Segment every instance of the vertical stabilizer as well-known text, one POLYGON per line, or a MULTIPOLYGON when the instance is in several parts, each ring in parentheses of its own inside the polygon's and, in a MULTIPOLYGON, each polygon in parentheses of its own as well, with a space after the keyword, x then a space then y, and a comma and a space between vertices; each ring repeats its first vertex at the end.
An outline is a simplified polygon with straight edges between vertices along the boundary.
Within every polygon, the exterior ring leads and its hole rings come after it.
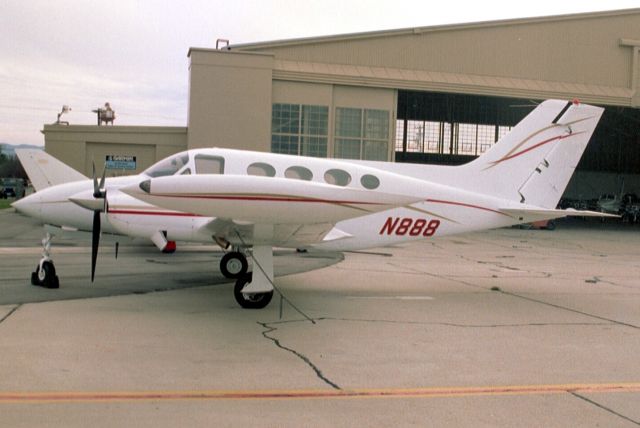
POLYGON ((85 176, 52 156, 41 150, 17 149, 16 154, 20 161, 36 191, 55 185, 88 179, 85 176))
POLYGON ((459 172, 467 183, 466 187, 472 190, 546 208, 555 208, 567 185, 588 143, 603 112, 603 108, 577 103, 554 100, 549 100, 542 103, 506 135, 484 154, 472 162, 459 168, 459 172))

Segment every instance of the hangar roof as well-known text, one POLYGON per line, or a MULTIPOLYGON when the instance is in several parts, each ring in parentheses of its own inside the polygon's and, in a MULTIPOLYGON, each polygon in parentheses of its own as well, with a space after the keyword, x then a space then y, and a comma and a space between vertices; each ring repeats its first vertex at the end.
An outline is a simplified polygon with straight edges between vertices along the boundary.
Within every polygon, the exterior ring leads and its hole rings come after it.
POLYGON ((539 99, 555 97, 580 99, 591 103, 640 107, 640 8, 625 10, 425 27, 231 45, 231 51, 271 53, 275 57, 274 79, 445 92, 495 95, 539 99))
POLYGON ((430 32, 472 29, 512 25, 546 22, 556 22, 570 20, 596 18, 633 14, 640 14, 640 8, 626 9, 585 13, 510 19, 451 24, 443 25, 404 28, 355 33, 351 33, 302 38, 286 39, 230 45, 231 49, 248 50, 281 47, 285 46, 313 44, 339 41, 365 39, 393 36, 419 34, 430 32))

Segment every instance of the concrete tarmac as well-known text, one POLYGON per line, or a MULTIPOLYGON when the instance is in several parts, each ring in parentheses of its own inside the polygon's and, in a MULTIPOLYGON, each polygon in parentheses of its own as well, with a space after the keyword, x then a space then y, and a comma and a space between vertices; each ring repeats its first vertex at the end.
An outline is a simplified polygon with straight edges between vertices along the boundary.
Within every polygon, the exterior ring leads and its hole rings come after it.
MULTIPOLYGON (((346 253, 344 261, 317 270, 277 277, 276 285, 301 312, 277 297, 265 310, 241 310, 233 300, 231 283, 210 281, 213 262, 189 264, 188 250, 177 267, 162 263, 167 275, 149 276, 149 269, 158 263, 125 262, 125 258, 157 258, 130 247, 112 266, 99 260, 99 278, 115 267, 120 271, 115 283, 102 283, 100 288, 124 287, 110 296, 88 295, 56 301, 56 293, 65 293, 65 281, 59 291, 29 286, 27 279, 38 256, 31 233, 38 241, 41 231, 25 225, 24 233, 8 241, 0 234, 1 297, 0 316, 0 419, 3 426, 469 426, 640 426, 640 228, 577 222, 561 223, 555 232, 509 229, 455 236, 360 253, 346 253), (197 287, 173 289, 182 267, 185 277, 197 270, 197 287), (23 298, 18 286, 43 297, 23 298), (25 248, 21 252, 1 251, 2 247, 25 248), (136 283, 128 292, 125 283, 136 283)), ((80 289, 92 287, 81 273, 89 256, 71 246, 54 257, 60 274, 80 289)), ((0 225, 22 225, 13 213, 0 212, 0 225)), ((297 264, 298 255, 281 257, 283 267, 297 264)), ((195 257, 214 259, 207 251, 193 250, 195 257)))

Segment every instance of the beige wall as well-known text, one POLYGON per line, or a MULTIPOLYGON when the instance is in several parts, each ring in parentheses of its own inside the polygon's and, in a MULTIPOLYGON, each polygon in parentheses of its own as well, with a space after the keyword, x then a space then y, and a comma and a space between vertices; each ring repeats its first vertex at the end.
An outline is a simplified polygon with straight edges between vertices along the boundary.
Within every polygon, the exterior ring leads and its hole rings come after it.
POLYGON ((213 147, 241 147, 248 150, 269 151, 270 147, 271 108, 273 56, 269 55, 205 49, 191 49, 189 53, 190 61, 190 83, 188 121, 188 148, 213 147))
POLYGON ((45 151, 87 176, 92 176, 92 162, 95 162, 96 168, 101 174, 104 164, 106 155, 115 155, 136 156, 137 167, 135 171, 108 171, 108 176, 136 173, 140 172, 159 160, 170 155, 187 149, 187 130, 183 127, 116 126, 58 125, 45 125, 43 131, 45 139, 45 151))
POLYGON ((272 87, 272 97, 273 103, 283 103, 332 106, 333 97, 333 85, 329 84, 293 82, 287 81, 274 80, 272 87))

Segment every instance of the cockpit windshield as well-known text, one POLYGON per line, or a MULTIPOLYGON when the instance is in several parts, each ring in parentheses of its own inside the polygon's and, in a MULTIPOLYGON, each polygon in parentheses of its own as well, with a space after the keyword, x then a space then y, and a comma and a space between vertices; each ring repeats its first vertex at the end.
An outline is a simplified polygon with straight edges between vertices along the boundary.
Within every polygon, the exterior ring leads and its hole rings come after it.
POLYGON ((181 153, 169 158, 160 161, 149 168, 143 173, 153 178, 172 175, 176 173, 188 163, 189 157, 187 153, 181 153))

